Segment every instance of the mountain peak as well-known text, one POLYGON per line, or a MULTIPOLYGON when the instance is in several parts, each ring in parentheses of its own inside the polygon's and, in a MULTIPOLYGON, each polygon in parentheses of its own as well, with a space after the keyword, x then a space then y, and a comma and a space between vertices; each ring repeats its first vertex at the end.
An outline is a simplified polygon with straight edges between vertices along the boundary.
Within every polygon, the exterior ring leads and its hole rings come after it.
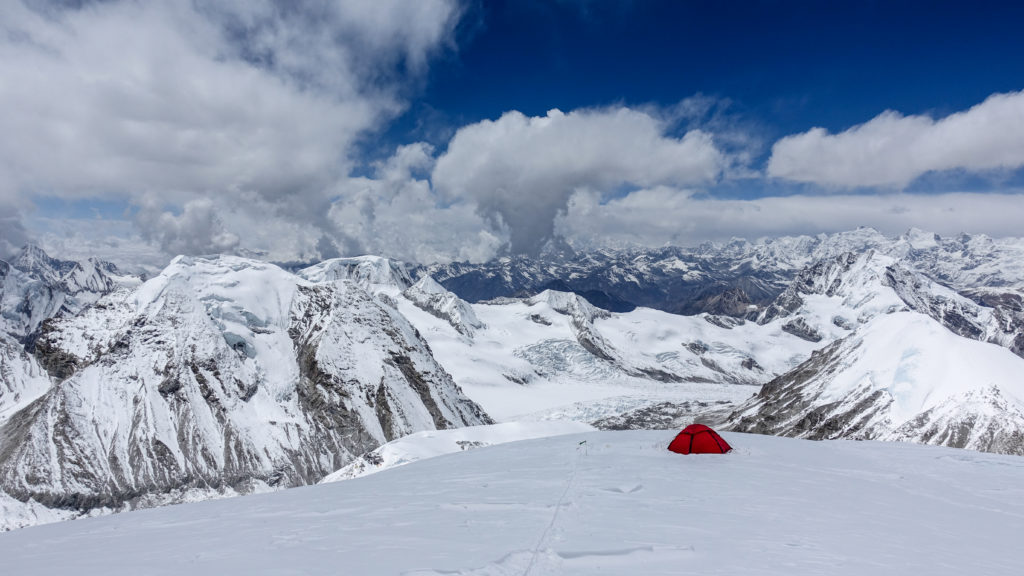
POLYGON ((380 256, 364 255, 365 256, 329 259, 299 271, 299 276, 313 282, 331 282, 341 280, 351 280, 366 288, 393 287, 402 291, 412 286, 413 281, 404 263, 380 256))
POLYGON ((52 257, 42 248, 34 244, 26 244, 10 263, 14 267, 32 276, 49 284, 59 283, 63 275, 74 269, 77 262, 57 259, 52 257))

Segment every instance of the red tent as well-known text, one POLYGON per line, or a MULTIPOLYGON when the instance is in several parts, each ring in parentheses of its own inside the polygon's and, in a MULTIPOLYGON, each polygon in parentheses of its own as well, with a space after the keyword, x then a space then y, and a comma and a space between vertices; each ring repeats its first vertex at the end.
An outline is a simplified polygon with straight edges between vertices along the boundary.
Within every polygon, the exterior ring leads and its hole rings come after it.
POLYGON ((726 453, 732 450, 731 446, 712 429, 702 424, 692 424, 681 431, 667 447, 670 451, 682 454, 701 453, 726 453))

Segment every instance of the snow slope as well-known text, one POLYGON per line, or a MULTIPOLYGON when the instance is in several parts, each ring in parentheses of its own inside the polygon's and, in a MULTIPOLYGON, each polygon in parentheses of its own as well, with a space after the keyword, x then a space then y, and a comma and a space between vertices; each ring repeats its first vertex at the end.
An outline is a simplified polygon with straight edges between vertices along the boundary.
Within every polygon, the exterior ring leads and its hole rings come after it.
POLYGON ((1024 360, 1002 347, 957 336, 927 315, 906 311, 875 317, 844 339, 817 353, 792 371, 765 385, 757 396, 737 408, 728 421, 737 430, 815 438, 843 438, 899 440, 1024 455, 1024 360))
POLYGON ((763 575, 1018 575, 1024 572, 1018 537, 1024 528, 1024 459, 917 445, 841 441, 819 442, 730 433, 723 435, 737 450, 727 455, 682 456, 666 451, 672 432, 594 432, 504 444, 425 460, 360 479, 286 491, 42 526, 0 534, 0 553, 5 573, 98 575, 317 574, 435 576, 440 575, 750 574, 763 575))
POLYGON ((0 332, 0 427, 13 414, 44 394, 51 384, 45 373, 32 356, 26 353, 21 344, 8 334, 0 332))
POLYGON ((418 432, 390 442, 361 456, 351 463, 324 478, 320 483, 338 482, 377 473, 398 466, 429 458, 466 450, 530 439, 580 433, 593 430, 589 425, 569 420, 552 420, 537 422, 511 422, 446 430, 418 432))

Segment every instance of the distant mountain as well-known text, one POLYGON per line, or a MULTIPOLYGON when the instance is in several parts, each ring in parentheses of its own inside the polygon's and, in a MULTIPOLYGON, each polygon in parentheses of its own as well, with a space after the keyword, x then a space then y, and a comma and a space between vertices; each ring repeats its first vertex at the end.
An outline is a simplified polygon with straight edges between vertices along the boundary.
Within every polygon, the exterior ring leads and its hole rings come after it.
POLYGON ((745 304, 768 305, 786 288, 797 273, 812 263, 850 252, 857 253, 873 250, 901 261, 904 266, 985 305, 1003 310, 1007 316, 1017 316, 1024 308, 1024 239, 993 239, 983 235, 944 238, 915 229, 895 237, 887 237, 869 227, 830 235, 787 237, 749 241, 738 239, 725 243, 707 243, 691 248, 670 247, 655 249, 601 250, 542 260, 520 256, 501 258, 481 264, 457 263, 432 265, 412 270, 415 276, 429 275, 445 287, 472 303, 500 297, 530 296, 552 287, 582 295, 596 305, 614 311, 625 311, 629 305, 643 306, 680 314, 711 313, 746 316, 745 304))
POLYGON ((72 316, 98 300, 102 296, 122 287, 138 286, 139 280, 120 273, 112 263, 93 258, 81 262, 60 260, 51 257, 38 246, 28 245, 9 263, 0 260, 0 331, 30 345, 43 323, 50 318, 58 316, 72 316))

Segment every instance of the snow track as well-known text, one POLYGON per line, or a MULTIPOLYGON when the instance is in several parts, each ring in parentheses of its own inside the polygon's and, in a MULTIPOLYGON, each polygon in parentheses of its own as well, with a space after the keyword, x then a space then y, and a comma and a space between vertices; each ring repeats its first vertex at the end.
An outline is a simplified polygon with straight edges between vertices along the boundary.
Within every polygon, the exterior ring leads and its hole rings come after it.
POLYGON ((564 489, 556 504, 550 521, 532 551, 530 561, 522 575, 529 576, 535 565, 539 554, 548 541, 552 531, 557 523, 559 514, 576 479, 581 455, 581 447, 587 441, 583 440, 577 446, 575 455, 570 473, 564 489))

